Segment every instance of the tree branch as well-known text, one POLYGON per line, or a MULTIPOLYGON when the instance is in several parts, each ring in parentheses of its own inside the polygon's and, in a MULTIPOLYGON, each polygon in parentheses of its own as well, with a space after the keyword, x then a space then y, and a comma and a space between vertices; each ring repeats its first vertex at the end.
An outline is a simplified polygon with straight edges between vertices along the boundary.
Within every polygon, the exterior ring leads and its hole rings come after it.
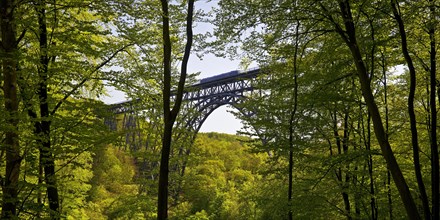
MULTIPOLYGON (((59 108, 65 100, 69 97, 81 87, 89 80, 92 78, 89 76, 87 77, 86 77, 79 83, 69 92, 60 100, 58 102, 54 108, 51 112, 50 115, 54 115, 59 108)), ((129 44, 119 49, 115 52, 107 59, 97 66, 95 68, 90 74, 91 75, 98 71, 98 70, 104 66, 114 58, 118 53, 123 51, 128 47, 133 45, 134 44, 129 44)))
POLYGON ((180 109, 182 100, 184 87, 187 75, 187 66, 191 50, 193 38, 192 24, 193 22, 194 0, 189 0, 188 3, 188 11, 186 27, 187 41, 185 47, 184 57, 183 58, 181 67, 181 71, 176 97, 176 101, 171 112, 172 117, 175 119, 177 116, 180 109))
POLYGON ((25 34, 27 31, 27 29, 24 29, 17 40, 16 41, 16 45, 18 45, 20 41, 24 38, 25 34))

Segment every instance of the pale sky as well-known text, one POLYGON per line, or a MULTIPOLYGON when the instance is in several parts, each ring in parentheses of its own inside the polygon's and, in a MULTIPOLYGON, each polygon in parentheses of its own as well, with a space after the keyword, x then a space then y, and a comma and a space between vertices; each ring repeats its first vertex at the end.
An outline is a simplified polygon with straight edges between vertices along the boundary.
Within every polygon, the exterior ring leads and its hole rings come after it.
MULTIPOLYGON (((234 70, 239 69, 239 61, 232 61, 228 59, 220 58, 216 57, 213 55, 207 55, 201 61, 195 56, 191 56, 188 67, 189 72, 201 72, 200 78, 203 78, 227 72, 234 70)), ((237 130, 241 129, 241 122, 237 119, 230 113, 226 110, 235 110, 230 106, 222 106, 215 110, 206 120, 201 127, 200 132, 218 132, 222 133, 235 134, 237 130)))
MULTIPOLYGON (((209 54, 205 55, 201 61, 196 55, 192 54, 189 59, 188 70, 189 73, 193 73, 200 72, 199 78, 203 78, 239 69, 240 60, 231 60, 227 58, 222 58, 209 54)), ((214 111, 206 120, 202 126, 199 132, 216 132, 232 134, 236 134, 236 131, 240 129, 242 125, 240 121, 227 111, 235 110, 230 106, 222 106, 214 111)), ((111 88, 107 88, 111 97, 104 97, 103 101, 108 104, 120 102, 126 100, 125 96, 122 92, 116 91, 111 88)), ((209 2, 205 1, 196 1, 196 9, 208 10, 217 4, 217 0, 209 2)), ((209 24, 196 24, 194 30, 194 34, 203 33, 211 28, 209 24)))

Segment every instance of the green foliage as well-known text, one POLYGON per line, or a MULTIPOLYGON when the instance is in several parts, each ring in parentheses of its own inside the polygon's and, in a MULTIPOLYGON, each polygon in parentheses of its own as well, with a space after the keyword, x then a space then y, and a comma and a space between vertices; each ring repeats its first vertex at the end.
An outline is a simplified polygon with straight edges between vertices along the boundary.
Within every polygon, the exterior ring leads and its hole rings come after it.
POLYGON ((263 164, 265 156, 254 154, 249 152, 249 147, 243 142, 242 137, 230 135, 214 133, 201 133, 197 138, 191 154, 188 159, 188 164, 186 173, 184 177, 183 198, 184 209, 181 205, 176 211, 176 218, 195 219, 249 219, 253 212, 253 207, 249 207, 246 203, 253 203, 245 198, 248 190, 260 176, 257 171, 259 166, 263 164))
POLYGON ((88 195, 89 206, 98 208, 88 210, 90 218, 94 216, 102 216, 101 217, 106 216, 115 218, 118 217, 130 216, 130 212, 135 212, 137 210, 136 206, 139 205, 139 201, 134 202, 132 198, 136 198, 138 188, 136 184, 134 184, 133 179, 136 171, 133 159, 128 155, 122 151, 111 146, 103 146, 97 151, 95 153, 93 161, 93 177, 91 180, 92 187, 89 192, 88 195))
MULTIPOLYGON (((365 106, 365 90, 362 95, 357 64, 362 62, 374 97, 375 104, 379 108, 386 133, 400 167, 408 182, 413 198, 419 198, 413 164, 415 159, 411 152, 411 135, 407 109, 407 96, 410 79, 406 73, 395 74, 394 68, 403 61, 398 52, 400 37, 388 31, 396 28, 389 3, 378 1, 365 2, 341 1, 276 1, 231 1, 225 0, 220 2, 214 22, 217 29, 213 32, 217 39, 211 46, 220 51, 234 51, 240 43, 244 56, 265 65, 266 73, 254 85, 263 92, 250 94, 240 108, 255 113, 254 117, 241 117, 247 127, 243 133, 262 138, 266 142, 256 146, 255 151, 272 153, 273 170, 268 171, 278 181, 285 179, 289 144, 293 139, 295 160, 293 185, 299 185, 310 195, 320 195, 310 200, 312 205, 319 201, 326 201, 331 206, 324 206, 327 213, 331 212, 340 217, 378 219, 387 217, 404 218, 404 211, 394 185, 388 185, 387 169, 383 158, 376 156, 381 149, 375 137, 371 118, 365 106), (350 5, 354 23, 353 29, 344 22, 342 5, 350 5), (289 131, 289 113, 294 106, 298 107, 297 114, 293 117, 294 129, 289 131), (346 46, 355 42, 361 56, 354 59, 352 55, 353 49, 346 46), (297 81, 298 100, 292 99, 297 81), (347 37, 351 31, 356 33, 351 39, 347 37), (304 170, 309 171, 306 177, 300 173, 304 170), (321 188, 321 184, 332 189, 321 188)), ((428 46, 420 47, 419 43, 427 46, 433 38, 428 35, 426 25, 431 28, 437 28, 429 16, 415 16, 423 14, 434 15, 427 2, 399 4, 399 13, 402 13, 413 58, 417 64, 416 110, 420 152, 430 152, 428 136, 430 128, 426 129, 426 121, 430 119, 428 104, 429 83, 424 72, 429 72, 428 46)), ((427 157, 429 153, 421 156, 421 167, 425 184, 431 184, 429 178, 430 172, 427 157)), ((290 205, 292 209, 301 211, 293 213, 309 213, 296 203, 290 205)), ((293 194, 302 197, 294 190, 293 194)), ((422 201, 415 199, 419 205, 422 201)))
MULTIPOLYGON (((253 83, 258 92, 248 93, 239 107, 245 128, 242 132, 252 138, 212 133, 198 135, 194 147, 190 143, 194 134, 183 126, 188 118, 198 114, 191 111, 180 114, 174 130, 170 178, 170 218, 175 219, 286 219, 290 211, 295 219, 337 219, 344 218, 367 219, 404 218, 405 214, 397 189, 389 180, 387 167, 380 150, 358 78, 356 63, 344 37, 348 33, 336 1, 314 1, 222 0, 215 10, 213 42, 195 42, 211 46, 216 54, 240 57, 244 68, 252 61, 258 62, 264 73, 253 83), (292 201, 288 201, 289 155, 293 155, 292 201)), ((0 47, 0 61, 15 59, 19 110, 17 114, 6 111, 5 67, 0 71, 0 144, 0 176, 4 182, 7 151, 4 146, 6 134, 13 131, 19 135, 21 164, 18 187, 18 218, 29 219, 51 218, 46 189, 48 185, 41 165, 42 143, 50 141, 48 149, 54 160, 56 185, 60 204, 59 217, 70 219, 155 219, 158 170, 163 128, 162 116, 163 66, 161 11, 160 1, 85 1, 69 0, 65 1, 13 1, 18 51, 11 57, 0 47), (111 132, 102 123, 102 118, 108 116, 102 103, 94 100, 105 94, 104 84, 111 85, 126 93, 130 99, 140 99, 133 108, 142 110, 135 116, 144 120, 133 130, 121 130, 125 116, 116 116, 119 131, 111 132), (48 42, 42 42, 41 11, 44 7, 48 42), (48 122, 50 128, 45 135, 36 131, 43 122, 48 122), (8 121, 13 114, 20 120, 15 128, 8 121), (42 115, 41 105, 49 106, 49 115, 42 115), (141 138, 126 145, 125 141, 137 136, 141 138), (43 61, 47 55, 47 71, 43 61)), ((389 1, 350 1, 360 59, 365 64, 374 98, 381 115, 387 137, 417 205, 421 206, 419 187, 415 176, 407 101, 410 78, 406 71, 397 73, 394 69, 403 63, 399 38, 389 1)), ((430 69, 430 43, 438 37, 436 13, 430 10, 430 2, 407 1, 399 5, 407 32, 410 54, 415 61, 416 74, 415 103, 422 179, 427 187, 428 200, 432 198, 432 166, 431 137, 430 69), (436 31, 432 36, 426 31, 432 28, 436 31)), ((170 4, 172 56, 175 62, 182 56, 186 1, 177 1, 170 4)), ((171 86, 178 82, 178 63, 172 62, 171 86)), ((201 20, 204 15, 199 11, 194 17, 201 20)))

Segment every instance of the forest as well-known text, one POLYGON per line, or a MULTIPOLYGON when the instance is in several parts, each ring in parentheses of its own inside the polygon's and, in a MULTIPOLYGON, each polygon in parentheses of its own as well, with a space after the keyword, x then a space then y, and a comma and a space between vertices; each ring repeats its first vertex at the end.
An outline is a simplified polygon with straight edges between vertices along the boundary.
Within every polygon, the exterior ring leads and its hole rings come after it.
POLYGON ((274 0, 95 0, 1 0, 0 5, 0 186, 1 219, 289 219, 440 219, 440 169, 437 131, 440 94, 440 81, 437 77, 437 57, 439 30, 439 1, 379 0, 274 0), (258 64, 261 73, 252 82, 253 92, 246 93, 234 107, 244 127, 236 134, 200 133, 187 127, 186 118, 201 114, 184 107, 189 104, 184 95, 201 74, 188 71, 189 59, 202 58, 207 53, 240 61, 240 71, 246 71, 252 63, 258 64), (132 103, 130 120, 136 120, 138 124, 129 128, 122 126, 125 116, 113 113, 101 99, 108 95, 108 87, 123 92, 132 103), (203 33, 194 33, 193 28, 207 23, 213 28, 203 33), (112 128, 106 122, 110 119, 116 122, 112 128), (206 10, 207 3, 216 5, 206 10))

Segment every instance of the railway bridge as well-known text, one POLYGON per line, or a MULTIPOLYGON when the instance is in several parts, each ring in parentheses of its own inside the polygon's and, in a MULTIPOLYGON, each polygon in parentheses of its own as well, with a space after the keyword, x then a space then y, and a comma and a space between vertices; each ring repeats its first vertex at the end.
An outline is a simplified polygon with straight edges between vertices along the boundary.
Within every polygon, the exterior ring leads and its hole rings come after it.
MULTIPOLYGON (((182 176, 184 175, 186 164, 186 159, 190 152, 191 147, 199 130, 204 122, 212 112, 222 105, 231 105, 240 110, 241 114, 248 114, 240 109, 240 104, 245 97, 254 91, 254 84, 255 80, 260 73, 260 69, 252 69, 244 72, 234 71, 224 73, 203 79, 185 88, 182 105, 179 118, 176 122, 174 136, 174 140, 179 140, 177 146, 173 147, 172 155, 177 155, 170 169, 182 176)), ((160 149, 160 137, 156 136, 162 128, 161 112, 156 112, 161 102, 154 103, 155 107, 145 107, 141 100, 134 100, 110 105, 108 106, 110 110, 104 120, 105 124, 113 130, 122 130, 126 140, 121 140, 122 147, 126 150, 133 152, 147 151, 154 155, 159 155, 160 149), (145 113, 150 116, 141 116, 145 113), (147 127, 142 127, 142 124, 147 127)), ((134 159, 140 168, 142 175, 148 175, 145 177, 153 179, 157 178, 157 174, 153 170, 158 167, 159 162, 156 157, 146 156, 134 159)), ((173 195, 178 197, 180 189, 180 182, 176 189, 171 190, 173 195)), ((175 181, 181 181, 177 179, 175 181)))
MULTIPOLYGON (((225 105, 231 105, 239 109, 242 113, 247 114, 242 110, 240 110, 240 104, 245 97, 254 91, 254 84, 255 80, 260 73, 260 69, 252 69, 242 72, 237 70, 205 78, 185 88, 179 118, 176 122, 174 136, 175 145, 171 153, 172 161, 170 165, 170 171, 182 177, 184 175, 188 156, 191 151, 191 147, 199 130, 204 122, 211 113, 219 107, 225 105)), ((152 180, 158 178, 159 156, 161 150, 160 139, 160 130, 162 130, 162 119, 160 101, 143 103, 140 99, 109 105, 110 112, 106 111, 108 117, 104 117, 104 122, 110 129, 118 131, 121 130, 125 137, 125 141, 122 138, 120 147, 131 152, 146 152, 137 155, 134 160, 140 170, 139 175, 152 180), (152 104, 155 106, 147 106, 152 104)), ((170 194, 176 201, 181 191, 182 178, 174 177, 169 180, 175 182, 170 189, 170 194)), ((142 185, 141 190, 148 190, 148 187, 142 185)), ((148 182, 144 182, 141 184, 148 184, 148 182)))
MULTIPOLYGON (((237 106, 246 95, 246 93, 254 91, 253 82, 260 72, 260 68, 255 68, 247 71, 240 71, 236 70, 201 79, 201 80, 185 88, 185 92, 183 96, 183 105, 181 109, 184 118, 185 128, 190 130, 196 134, 210 114, 219 107, 225 105, 231 105, 237 108, 237 106)), ((114 104, 109 106, 113 116, 119 115, 123 122, 116 122, 115 117, 107 118, 105 121, 106 125, 115 131, 118 123, 122 124, 122 127, 126 129, 135 128, 137 127, 136 111, 139 111, 139 107, 135 108, 136 104, 139 100, 132 100, 114 104)))

